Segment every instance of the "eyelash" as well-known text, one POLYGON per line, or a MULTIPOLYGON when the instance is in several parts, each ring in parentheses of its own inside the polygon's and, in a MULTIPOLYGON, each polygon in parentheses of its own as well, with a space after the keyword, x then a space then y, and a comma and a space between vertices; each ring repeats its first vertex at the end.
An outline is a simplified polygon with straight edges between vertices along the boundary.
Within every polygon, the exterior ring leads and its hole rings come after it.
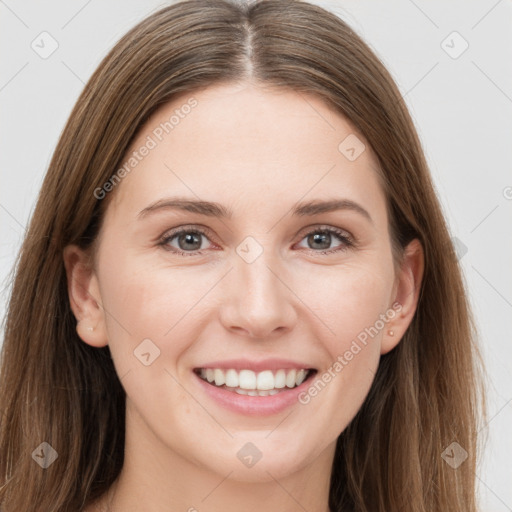
MULTIPOLYGON (((313 234, 322 233, 327 233, 336 235, 344 244, 337 248, 326 250, 321 250, 307 249, 310 251, 325 255, 346 251, 351 248, 355 247, 355 242, 352 237, 348 236, 346 232, 336 228, 318 228, 306 233, 305 233, 301 240, 313 234)), ((181 234, 190 233, 201 234, 208 238, 208 231, 200 228, 178 228, 180 229, 166 233, 159 241, 158 245, 169 251, 182 256, 192 256, 201 255, 204 253, 198 250, 192 251, 183 251, 174 247, 171 250, 168 245, 170 241, 181 234)))

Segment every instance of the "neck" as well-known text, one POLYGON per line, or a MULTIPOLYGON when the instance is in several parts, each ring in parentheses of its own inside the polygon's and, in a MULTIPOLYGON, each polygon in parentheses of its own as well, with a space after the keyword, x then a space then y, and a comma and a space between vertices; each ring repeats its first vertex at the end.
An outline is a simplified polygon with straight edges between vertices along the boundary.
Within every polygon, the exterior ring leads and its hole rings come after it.
POLYGON ((260 512, 264 510, 278 510, 282 512, 312 511, 319 512, 330 512, 328 503, 330 478, 335 445, 331 445, 312 460, 293 473, 277 478, 268 471, 260 471, 258 478, 253 481, 241 481, 233 479, 233 469, 226 467, 223 473, 213 471, 197 462, 187 459, 158 440, 140 417, 130 419, 127 409, 126 444, 123 468, 106 502, 111 500, 110 511, 115 512, 178 510, 189 512, 260 512))

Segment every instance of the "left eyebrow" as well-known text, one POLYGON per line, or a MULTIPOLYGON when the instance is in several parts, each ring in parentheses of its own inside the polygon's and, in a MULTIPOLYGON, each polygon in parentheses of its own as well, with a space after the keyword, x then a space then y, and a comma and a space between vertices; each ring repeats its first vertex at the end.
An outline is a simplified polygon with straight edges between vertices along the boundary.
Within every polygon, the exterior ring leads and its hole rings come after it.
MULTIPOLYGON (((142 218, 153 212, 170 209, 175 209, 187 211, 205 216, 231 219, 234 216, 232 210, 220 204, 215 202, 195 200, 186 198, 173 197, 173 198, 162 199, 150 205, 139 212, 138 217, 142 218)), ((350 210, 360 214, 373 224, 373 220, 367 210, 357 203, 348 199, 334 199, 330 200, 316 200, 300 203, 294 206, 292 210, 292 215, 297 216, 310 216, 342 210, 350 210)))
POLYGON ((360 214, 373 224, 373 220, 368 211, 359 204, 349 199, 334 199, 332 200, 316 200, 299 204, 295 206, 292 212, 293 215, 302 216, 312 216, 325 213, 342 210, 350 210, 360 214))

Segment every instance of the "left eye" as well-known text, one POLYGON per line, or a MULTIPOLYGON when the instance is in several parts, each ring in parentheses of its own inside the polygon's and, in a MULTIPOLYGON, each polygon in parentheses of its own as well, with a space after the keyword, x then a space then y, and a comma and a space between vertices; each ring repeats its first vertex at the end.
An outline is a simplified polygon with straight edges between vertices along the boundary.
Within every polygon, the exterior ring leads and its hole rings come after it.
POLYGON ((317 244, 324 245, 321 247, 316 247, 316 249, 321 249, 321 254, 332 253, 346 250, 354 245, 351 236, 347 233, 341 230, 332 228, 323 228, 311 231, 305 235, 305 238, 313 244, 317 244), (342 242, 341 245, 334 249, 327 248, 330 244, 333 236, 342 242))
MULTIPOLYGON (((303 236, 302 240, 307 239, 307 241, 313 244, 319 244, 322 246, 310 248, 313 252, 319 252, 323 254, 336 252, 346 250, 354 245, 352 238, 347 232, 338 229, 330 228, 324 228, 311 231, 303 236), (333 235, 341 241, 341 245, 333 249, 328 249, 332 242, 333 235)), ((172 251, 182 255, 192 256, 202 254, 201 249, 202 245, 201 240, 202 235, 208 239, 207 232, 196 228, 194 229, 181 229, 170 233, 163 237, 159 244, 172 251), (179 247, 173 246, 171 242, 176 239, 179 247)))

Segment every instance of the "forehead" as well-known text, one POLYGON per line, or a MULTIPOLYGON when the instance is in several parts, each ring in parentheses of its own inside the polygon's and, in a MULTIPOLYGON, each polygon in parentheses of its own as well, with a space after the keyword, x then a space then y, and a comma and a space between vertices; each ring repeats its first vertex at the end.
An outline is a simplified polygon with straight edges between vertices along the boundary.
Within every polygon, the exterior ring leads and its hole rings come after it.
POLYGON ((363 202, 375 210, 384 208, 385 199, 379 183, 377 161, 366 141, 344 117, 336 112, 318 97, 289 90, 268 90, 252 84, 228 84, 210 87, 193 93, 183 93, 157 110, 145 124, 125 155, 122 165, 126 170, 113 198, 113 208, 131 212, 167 195, 177 195, 219 202, 235 209, 251 209, 264 206, 269 211, 283 203, 291 205, 302 199, 340 196, 363 202))

